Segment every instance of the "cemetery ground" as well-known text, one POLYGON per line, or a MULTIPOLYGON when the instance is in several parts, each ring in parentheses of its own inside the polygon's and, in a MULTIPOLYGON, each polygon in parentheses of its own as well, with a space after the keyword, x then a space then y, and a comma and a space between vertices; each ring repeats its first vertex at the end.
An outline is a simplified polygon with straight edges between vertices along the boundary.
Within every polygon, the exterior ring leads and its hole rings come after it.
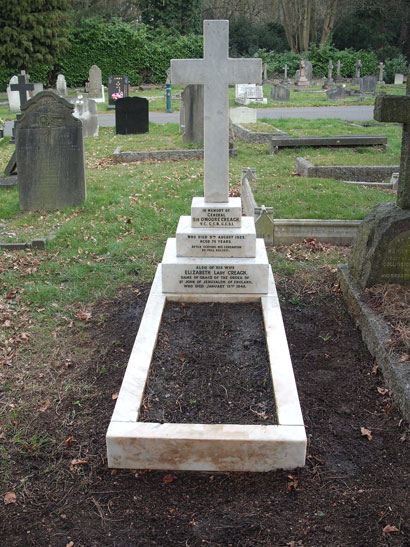
MULTIPOLYGON (((107 469, 105 453, 105 435, 157 263, 161 260, 166 238, 174 233, 180 215, 187 214, 193 196, 202 194, 202 161, 115 165, 110 158, 115 148, 183 147, 175 126, 151 126, 149 135, 115 136, 113 128, 100 128, 100 137, 86 139, 87 201, 80 207, 49 213, 20 213, 17 188, 3 188, 0 206, 1 240, 19 241, 54 233, 45 251, 3 251, 0 255, 2 293, 0 302, 1 340, 0 370, 1 380, 1 538, 9 546, 172 545, 191 546, 318 545, 407 545, 409 534, 409 428, 400 415, 378 369, 347 312, 336 279, 336 265, 347 261, 349 249, 310 242, 267 250, 278 288, 309 443, 306 467, 290 472, 254 473, 201 473, 107 469)), ((391 124, 369 129, 327 121, 294 124, 295 132, 378 132, 390 137, 387 150, 284 150, 269 156, 267 144, 256 146, 237 142, 238 157, 230 160, 231 191, 237 194, 242 166, 257 167, 256 201, 274 206, 276 218, 362 218, 375 204, 396 199, 390 191, 355 187, 324 179, 303 179, 292 174, 298 154, 320 161, 358 163, 398 164, 400 128, 391 124)), ((168 362, 183 364, 197 359, 199 368, 207 369, 222 357, 209 352, 209 339, 218 342, 214 323, 221 320, 212 306, 193 309, 180 305, 168 308, 170 326, 162 325, 155 361, 160 368, 168 362), (187 322, 180 340, 173 345, 175 326, 182 319, 187 322)), ((192 407, 211 410, 214 403, 193 384, 179 403, 193 413, 192 407)), ((259 342, 253 333, 252 313, 241 321, 244 343, 236 350, 256 356, 259 342)), ((229 336, 239 316, 228 306, 219 312, 225 324, 218 337, 229 336)), ((408 324, 400 317, 395 349, 408 356, 408 324)), ((3 168, 13 151, 6 139, 0 143, 0 161, 3 168)), ((218 384, 222 393, 231 389, 232 374, 226 373, 218 384)), ((384 299, 379 293, 376 298, 394 308, 389 292, 384 299)), ((248 414, 261 413, 256 406, 248 414)))

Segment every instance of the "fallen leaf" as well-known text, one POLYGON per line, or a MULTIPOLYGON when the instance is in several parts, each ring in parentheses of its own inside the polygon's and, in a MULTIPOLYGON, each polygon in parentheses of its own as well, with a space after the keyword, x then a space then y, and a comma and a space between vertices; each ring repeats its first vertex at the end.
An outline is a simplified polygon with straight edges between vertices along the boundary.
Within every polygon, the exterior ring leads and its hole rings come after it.
POLYGON ((111 397, 112 400, 116 400, 118 397, 119 393, 117 392, 115 393, 113 393, 111 397))
POLYGON ((399 532, 399 530, 396 526, 392 525, 386 525, 383 529, 383 535, 395 532, 399 532))
POLYGON ((376 375, 378 372, 379 367, 378 365, 374 365, 372 369, 372 373, 376 375))
POLYGON ((361 427, 361 432, 362 436, 366 436, 370 442, 372 439, 372 434, 370 430, 364 427, 361 427))
POLYGON ((67 546, 65 547, 74 547, 74 543, 75 542, 71 541, 65 545, 67 546))
POLYGON ((13 492, 7 492, 4 497, 4 504, 6 505, 14 503, 17 503, 16 494, 13 492))
POLYGON ((178 478, 174 475, 170 474, 167 474, 163 476, 162 481, 164 483, 171 483, 178 478))
POLYGON ((77 312, 77 317, 81 320, 87 321, 88 320, 91 318, 91 313, 86 311, 81 311, 81 310, 77 312))
POLYGON ((388 393, 389 390, 386 388, 384 388, 378 387, 377 390, 380 394, 385 395, 387 393, 388 393))
POLYGON ((402 433, 404 434, 400 437, 399 441, 400 439, 400 443, 401 441, 402 443, 406 441, 406 433, 402 433))
POLYGON ((397 361, 400 363, 405 362, 410 360, 410 355, 408 354, 403 354, 399 360, 397 361))
POLYGON ((42 404, 40 408, 39 407, 39 412, 45 412, 49 407, 51 403, 50 399, 48 397, 42 404))
POLYGON ((73 437, 71 436, 67 438, 64 443, 65 445, 69 446, 71 445, 73 441, 73 437))
POLYGON ((84 459, 73 459, 70 464, 70 470, 73 470, 75 466, 82 465, 86 465, 88 464, 88 460, 84 459))

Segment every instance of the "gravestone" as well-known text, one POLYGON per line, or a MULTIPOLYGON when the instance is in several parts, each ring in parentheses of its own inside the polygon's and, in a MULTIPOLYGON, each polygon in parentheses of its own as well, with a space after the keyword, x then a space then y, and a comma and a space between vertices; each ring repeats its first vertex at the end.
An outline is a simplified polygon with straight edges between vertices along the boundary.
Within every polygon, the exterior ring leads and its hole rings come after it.
POLYGON ((355 72, 355 78, 360 78, 361 76, 361 71, 362 63, 360 59, 356 61, 355 66, 356 71, 355 72))
POLYGON ((384 82, 384 70, 385 66, 383 62, 380 62, 378 66, 379 70, 378 82, 379 84, 383 84, 384 82))
POLYGON ((283 84, 287 84, 289 83, 288 72, 288 68, 289 68, 287 64, 285 64, 284 67, 284 77, 282 81, 283 84))
POLYGON ((327 98, 330 100, 342 100, 346 98, 349 94, 349 93, 345 87, 341 86, 337 86, 326 91, 327 98))
POLYGON ((129 93, 129 87, 128 76, 124 75, 116 75, 108 77, 108 106, 115 109, 115 103, 117 99, 122 98, 128 97, 129 93))
POLYGON ((337 71, 335 79, 335 81, 339 81, 339 82, 343 80, 342 76, 341 75, 341 70, 342 64, 340 60, 340 58, 337 62, 337 71))
POLYGON ((309 82, 309 84, 312 82, 313 78, 313 66, 311 61, 305 60, 304 61, 304 72, 305 76, 309 82))
POLYGON ((374 117, 377 121, 403 123, 401 155, 399 177, 397 189, 397 203, 382 203, 375 207, 364 220, 360 227, 356 241, 353 247, 349 265, 350 272, 362 289, 380 283, 396 283, 410 287, 410 76, 408 78, 405 96, 380 96, 376 98, 374 110, 374 117))
POLYGON ((20 112, 27 102, 29 98, 27 93, 34 90, 34 84, 29 83, 29 76, 24 72, 26 71, 21 71, 20 75, 17 78, 17 83, 10 83, 10 90, 18 93, 19 99, 19 107, 18 109, 20 112))
POLYGON ((88 72, 88 81, 85 85, 85 89, 88 94, 88 98, 93 100, 97 103, 101 103, 105 102, 104 87, 102 82, 101 69, 97 65, 93 65, 88 72))
POLYGON ((264 84, 266 82, 267 84, 268 80, 267 72, 268 64, 266 63, 264 63, 263 74, 263 80, 264 84))
POLYGON ((310 84, 308 79, 306 76, 305 71, 305 67, 306 61, 302 60, 300 63, 300 68, 298 82, 297 80, 296 85, 301 86, 309 86, 310 84))
POLYGON ((324 82, 323 87, 324 88, 332 89, 335 85, 335 83, 332 76, 333 72, 333 64, 332 60, 329 60, 328 67, 328 75, 324 82))
POLYGON ((59 74, 57 77, 57 83, 56 85, 57 95, 60 95, 60 97, 67 97, 67 83, 66 83, 64 74, 59 74))
POLYGON ((86 198, 85 181, 83 139, 81 121, 73 117, 74 106, 64 99, 49 91, 43 91, 37 95, 22 108, 22 115, 16 124, 16 158, 18 169, 19 193, 20 209, 29 211, 42 210, 51 210, 80 205, 86 198))
POLYGON ((259 85, 253 84, 237 84, 235 87, 235 102, 242 105, 255 104, 259 103, 266 104, 267 100, 263 95, 263 87, 259 85))
POLYGON ((74 111, 73 116, 81 121, 82 125, 83 137, 94 137, 98 136, 99 131, 98 116, 98 111, 96 102, 92 99, 85 98, 80 94, 76 99, 74 106, 74 111))
POLYGON ((275 101, 285 102, 289 101, 290 97, 290 90, 285 86, 278 84, 272 87, 270 94, 271 99, 275 101))
POLYGON ((17 75, 13 75, 10 80, 7 89, 8 100, 9 106, 9 110, 12 112, 19 112, 20 110, 20 101, 19 92, 17 91, 12 91, 11 89, 11 85, 15 85, 18 84, 18 79, 17 75))
POLYGON ((203 143, 204 137, 204 91, 202 85, 187 85, 181 95, 180 120, 183 120, 183 132, 182 139, 184 143, 203 143))
POLYGON ((149 103, 147 99, 138 97, 125 97, 116 100, 115 105, 116 134, 141 134, 149 132, 149 103))
POLYGON ((360 91, 363 93, 375 93, 376 91, 377 81, 376 77, 368 75, 361 78, 360 79, 360 91))
POLYGON ((404 82, 404 75, 399 73, 397 73, 395 74, 394 83, 396 85, 402 85, 404 82))

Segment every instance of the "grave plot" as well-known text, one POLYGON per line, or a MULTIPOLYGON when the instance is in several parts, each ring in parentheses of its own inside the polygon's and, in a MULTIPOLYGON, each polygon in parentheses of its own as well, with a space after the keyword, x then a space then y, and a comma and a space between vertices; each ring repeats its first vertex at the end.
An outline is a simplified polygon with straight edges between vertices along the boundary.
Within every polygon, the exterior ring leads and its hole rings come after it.
POLYGON ((203 84, 205 112, 204 145, 204 197, 193 197, 190 217, 181 217, 175 238, 168 239, 162 262, 158 267, 107 434, 108 465, 112 467, 217 471, 266 471, 277 468, 290 469, 304 465, 306 449, 306 436, 277 295, 263 240, 257 239, 253 218, 242 217, 241 198, 229 198, 229 127, 228 84, 258 82, 261 75, 261 59, 228 59, 228 21, 204 21, 204 58, 196 60, 172 60, 171 65, 171 79, 176 84, 203 84), (141 405, 166 301, 184 302, 259 303, 262 310, 271 381, 273 386, 272 404, 276 406, 277 424, 269 425, 228 423, 163 423, 138 421, 143 412, 141 405))

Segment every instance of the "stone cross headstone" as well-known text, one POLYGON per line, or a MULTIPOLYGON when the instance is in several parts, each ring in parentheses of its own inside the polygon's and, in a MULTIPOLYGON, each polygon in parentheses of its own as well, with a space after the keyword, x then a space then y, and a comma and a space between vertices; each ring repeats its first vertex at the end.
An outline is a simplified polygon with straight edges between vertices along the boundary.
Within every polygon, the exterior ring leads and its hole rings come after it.
POLYGON ((356 71, 355 76, 356 78, 360 78, 360 74, 362 65, 362 63, 360 59, 356 61, 355 65, 356 71))
POLYGON ((262 72, 261 59, 228 58, 229 21, 204 21, 204 59, 172 59, 171 64, 171 80, 174 85, 204 84, 204 184, 205 202, 228 202, 229 186, 229 111, 228 88, 229 84, 246 83, 250 81, 259 82, 262 72))
POLYGON ((342 79, 341 74, 341 68, 342 64, 340 60, 340 58, 337 62, 337 71, 336 78, 337 80, 341 80, 342 79))
POLYGON ((352 275, 363 289, 378 283, 397 283, 410 287, 410 70, 409 73, 405 96, 380 96, 376 98, 374 110, 374 117, 377 121, 403 123, 399 179, 397 190, 397 204, 391 203, 382 203, 375 207, 363 221, 358 232, 357 238, 352 250, 349 266, 352 275))
POLYGON ((63 98, 50 91, 43 91, 38 94, 22 108, 22 114, 16 125, 16 158, 18 170, 20 209, 25 210, 53 210, 81 204, 86 198, 83 139, 81 121, 73 117, 74 106, 63 98))
POLYGON ((149 103, 147 99, 138 97, 125 97, 116 100, 115 105, 116 134, 141 134, 149 132, 149 103))
POLYGON ((81 120, 82 124, 83 137, 91 137, 98 136, 99 129, 97 103, 92 99, 84 98, 83 95, 79 94, 75 102, 75 106, 73 116, 81 120))
POLYGON ((128 76, 124 75, 116 75, 108 77, 108 105, 115 109, 115 102, 117 99, 127 97, 129 94, 129 87, 128 76))
POLYGON ((384 78, 383 80, 384 72, 384 68, 385 66, 383 62, 380 62, 378 66, 379 70, 379 74, 378 83, 384 83, 384 78))
POLYGON ((183 127, 183 134, 182 138, 184 143, 203 143, 204 139, 204 90, 203 85, 196 85, 192 84, 187 86, 186 86, 181 96, 181 100, 180 113, 182 113, 183 127))
POLYGON ((57 94, 63 97, 67 97, 67 89, 65 76, 61 74, 60 73, 57 77, 56 87, 57 93, 57 94))
POLYGON ((328 79, 332 79, 333 64, 332 60, 329 60, 328 67, 328 79))
POLYGON ((300 65, 300 72, 299 79, 297 83, 298 86, 309 86, 309 81, 306 76, 305 73, 305 61, 303 60, 301 60, 300 65))
POLYGON ((288 68, 289 68, 287 64, 285 64, 284 67, 284 78, 283 83, 288 83, 289 79, 288 81, 288 68))
POLYGON ((10 87, 11 91, 18 91, 19 95, 20 103, 20 110, 26 105, 27 101, 27 91, 34 91, 34 84, 29 83, 29 77, 25 73, 25 71, 21 71, 21 73, 18 77, 18 81, 17 84, 11 84, 10 87))
POLYGON ((102 76, 101 69, 96 65, 92 65, 89 70, 89 78, 86 84, 86 90, 88 94, 88 98, 96 101, 97 102, 105 102, 104 89, 102 82, 102 76))

